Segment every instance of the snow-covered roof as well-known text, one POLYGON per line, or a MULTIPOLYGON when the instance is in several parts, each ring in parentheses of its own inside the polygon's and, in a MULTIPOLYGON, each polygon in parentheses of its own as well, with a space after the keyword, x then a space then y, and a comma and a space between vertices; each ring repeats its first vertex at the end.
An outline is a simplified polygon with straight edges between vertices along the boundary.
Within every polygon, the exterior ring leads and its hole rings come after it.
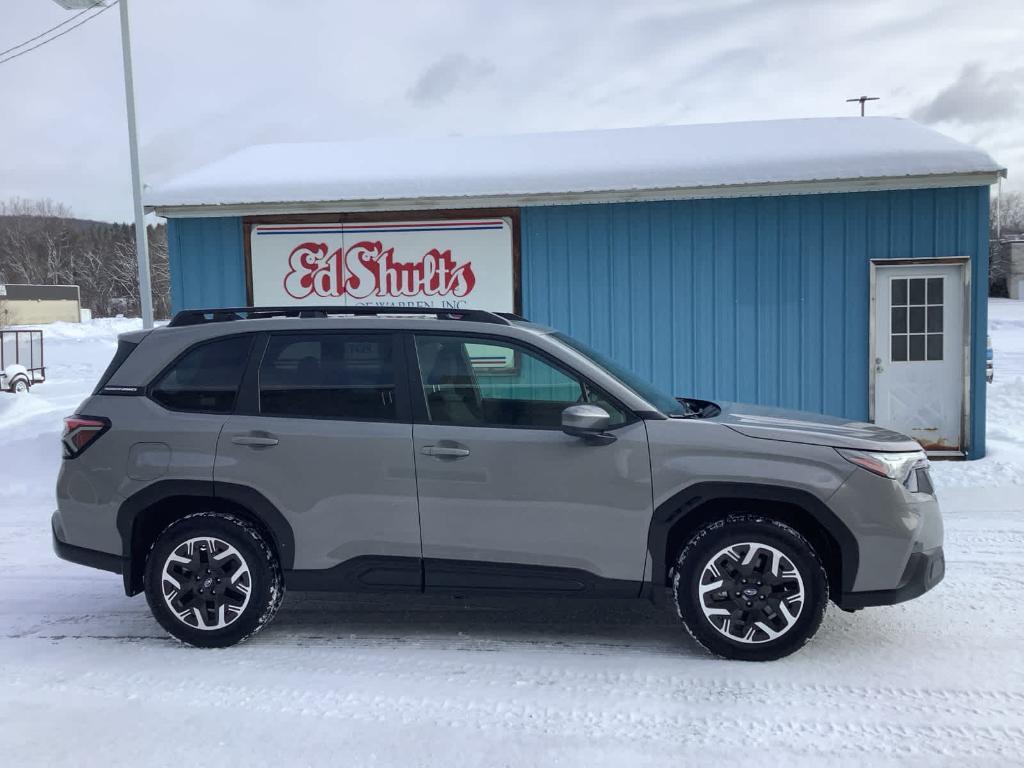
POLYGON ((478 137, 371 139, 351 142, 270 144, 247 148, 146 191, 146 206, 171 215, 204 206, 276 210, 314 210, 333 203, 332 209, 380 209, 391 203, 405 207, 457 207, 469 204, 523 204, 553 202, 658 199, 911 187, 992 183, 1003 168, 985 152, 908 120, 888 117, 844 117, 783 120, 478 137))

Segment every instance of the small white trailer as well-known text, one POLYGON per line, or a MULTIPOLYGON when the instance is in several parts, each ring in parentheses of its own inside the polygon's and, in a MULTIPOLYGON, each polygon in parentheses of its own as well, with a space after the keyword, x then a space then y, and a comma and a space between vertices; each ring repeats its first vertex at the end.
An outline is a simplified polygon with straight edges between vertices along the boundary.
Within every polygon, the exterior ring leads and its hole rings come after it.
POLYGON ((43 330, 33 329, 9 329, 0 331, 0 390, 18 394, 27 392, 32 385, 46 381, 43 348, 43 330))

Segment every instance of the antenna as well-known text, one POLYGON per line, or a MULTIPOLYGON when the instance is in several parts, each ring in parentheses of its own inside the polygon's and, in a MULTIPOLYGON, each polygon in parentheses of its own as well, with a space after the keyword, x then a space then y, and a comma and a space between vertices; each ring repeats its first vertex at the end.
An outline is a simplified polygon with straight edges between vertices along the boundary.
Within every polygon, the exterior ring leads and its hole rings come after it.
POLYGON ((870 101, 877 100, 881 97, 861 96, 860 97, 852 98, 846 100, 846 102, 860 102, 860 115, 861 117, 865 116, 865 102, 870 101))

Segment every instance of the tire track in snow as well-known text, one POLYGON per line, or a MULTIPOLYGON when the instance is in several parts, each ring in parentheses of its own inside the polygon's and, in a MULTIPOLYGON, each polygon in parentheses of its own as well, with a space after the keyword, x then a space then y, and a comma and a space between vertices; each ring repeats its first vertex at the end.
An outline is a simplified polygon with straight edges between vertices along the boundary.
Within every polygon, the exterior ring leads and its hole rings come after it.
MULTIPOLYGON (((618 688, 602 691, 617 699, 611 706, 595 700, 567 707, 561 702, 546 703, 539 696, 526 703, 486 689, 499 687, 475 675, 459 679, 479 693, 470 699, 457 693, 346 693, 323 688, 321 679, 314 688, 213 682, 193 675, 169 685, 167 680, 149 675, 116 675, 88 673, 79 678, 39 687, 27 682, 23 686, 65 695, 73 689, 101 697, 122 698, 125 687, 144 692, 146 700, 161 702, 161 709, 192 708, 196 700, 229 701, 248 712, 381 724, 400 722, 407 725, 421 723, 461 730, 492 731, 598 739, 633 740, 723 749, 722 734, 739 733, 760 746, 784 749, 810 755, 872 754, 882 750, 893 756, 974 757, 1015 755, 1024 743, 1024 727, 986 723, 898 723, 890 719, 866 721, 854 702, 843 701, 847 709, 829 711, 804 700, 801 713, 782 712, 766 718, 744 698, 737 699, 738 706, 706 714, 708 701, 693 693, 686 702, 697 704, 704 713, 664 706, 648 695, 638 702, 623 699, 618 688)), ((771 694, 773 704, 784 703, 788 686, 753 685, 771 694)), ((707 691, 731 684, 696 681, 707 691)), ((586 694, 594 691, 557 688, 558 694, 586 694)), ((422 677, 417 681, 436 687, 435 682, 422 677)), ((748 683, 734 687, 746 690, 748 683)))
MULTIPOLYGON (((702 707, 740 704, 743 709, 764 707, 776 712, 853 712, 862 718, 868 713, 888 719, 903 715, 940 715, 958 719, 975 718, 988 725, 1003 717, 1017 723, 1016 715, 1024 706, 1024 690, 983 690, 739 680, 665 674, 633 674, 504 663, 447 662, 435 655, 420 660, 404 654, 396 658, 385 650, 380 653, 337 653, 321 650, 304 656, 304 672, 330 691, 345 689, 355 682, 361 689, 393 686, 409 692, 419 688, 430 690, 452 685, 492 694, 534 695, 542 700, 549 691, 580 701, 597 701, 603 697, 614 699, 618 707, 627 702, 644 706, 657 703, 659 711, 670 712, 681 705, 702 707)), ((152 673, 114 674, 88 670, 76 678, 91 690, 151 690, 168 685, 162 675, 152 673)), ((294 666, 294 658, 275 659, 278 649, 260 646, 257 659, 234 657, 237 664, 224 668, 258 666, 260 676, 286 675, 294 666)), ((259 688, 260 694, 277 701, 303 700, 313 694, 319 700, 324 694, 301 687, 269 685, 259 688)), ((235 683, 204 682, 210 697, 224 695, 235 683)), ((184 662, 198 658, 195 652, 185 651, 184 662)), ((16 682, 20 676, 16 670, 9 673, 16 682)), ((243 691, 252 686, 236 686, 243 691)))

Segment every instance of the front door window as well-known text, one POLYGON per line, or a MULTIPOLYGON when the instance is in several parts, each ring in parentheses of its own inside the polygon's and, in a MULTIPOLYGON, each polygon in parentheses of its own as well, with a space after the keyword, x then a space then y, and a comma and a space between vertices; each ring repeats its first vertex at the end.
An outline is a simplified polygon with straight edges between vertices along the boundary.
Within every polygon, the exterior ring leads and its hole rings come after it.
POLYGON ((458 426, 523 427, 560 430, 562 410, 573 404, 588 403, 599 405, 612 415, 612 426, 624 424, 626 415, 598 391, 574 375, 550 363, 537 354, 511 343, 486 341, 469 337, 424 335, 416 337, 416 349, 425 401, 431 423, 458 426))

